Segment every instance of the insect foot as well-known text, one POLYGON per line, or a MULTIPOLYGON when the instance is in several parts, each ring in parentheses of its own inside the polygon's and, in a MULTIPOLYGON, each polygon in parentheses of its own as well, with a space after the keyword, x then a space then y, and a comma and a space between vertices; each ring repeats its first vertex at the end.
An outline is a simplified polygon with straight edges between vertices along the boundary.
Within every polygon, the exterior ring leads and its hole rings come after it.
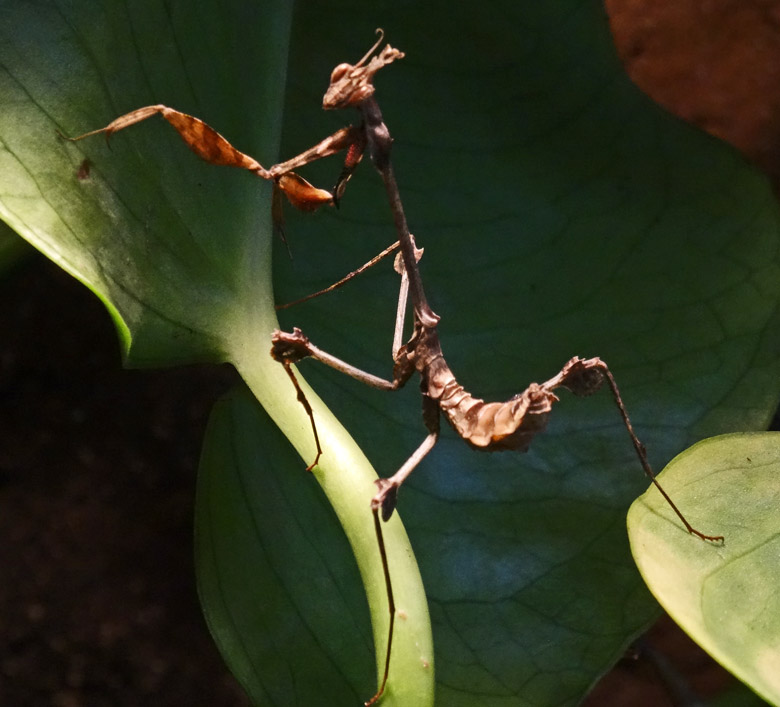
POLYGON ((397 504, 397 497, 400 484, 388 478, 381 478, 374 481, 379 490, 372 499, 371 503, 371 507, 373 511, 381 510, 382 520, 386 522, 392 515, 397 504))
POLYGON ((575 395, 585 397, 597 392, 603 384, 605 377, 606 364, 598 358, 584 359, 575 356, 565 364, 561 371, 559 385, 567 389, 575 395))
POLYGON ((296 363, 311 355, 309 338, 299 328, 295 327, 292 333, 275 330, 272 335, 272 342, 271 355, 276 361, 287 364, 296 363))

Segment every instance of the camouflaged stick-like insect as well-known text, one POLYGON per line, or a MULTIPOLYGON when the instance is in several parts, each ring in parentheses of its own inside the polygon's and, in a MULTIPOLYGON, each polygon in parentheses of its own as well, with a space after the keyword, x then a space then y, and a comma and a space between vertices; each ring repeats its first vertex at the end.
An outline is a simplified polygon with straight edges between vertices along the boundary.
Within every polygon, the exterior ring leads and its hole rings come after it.
MULTIPOLYGON (((273 336, 272 356, 286 365, 310 356, 379 389, 394 390, 403 386, 416 371, 420 374, 423 397, 423 417, 430 434, 419 448, 393 476, 378 481, 379 490, 372 500, 372 508, 381 509, 384 520, 391 516, 395 507, 397 492, 404 480, 435 443, 439 433, 439 417, 442 413, 458 434, 473 448, 487 451, 508 450, 526 451, 535 435, 544 429, 553 403, 558 400, 554 390, 564 388, 579 396, 592 395, 606 380, 645 471, 671 505, 689 532, 705 540, 722 540, 721 536, 708 536, 692 527, 659 485, 646 458, 644 447, 635 434, 613 376, 605 362, 598 358, 571 358, 557 375, 542 384, 533 383, 523 392, 504 402, 486 402, 469 394, 457 381, 443 355, 437 329, 440 318, 428 305, 418 264, 420 253, 409 231, 390 159, 392 140, 374 95, 373 77, 378 69, 404 54, 388 45, 365 66, 366 59, 378 44, 356 65, 340 64, 334 70, 322 104, 325 109, 356 107, 362 118, 361 126, 350 129, 353 140, 345 167, 334 190, 334 199, 339 197, 366 149, 385 185, 400 245, 400 271, 409 284, 414 320, 412 337, 404 345, 400 345, 399 332, 403 330, 397 321, 393 352, 394 368, 392 381, 360 370, 314 346, 298 328, 291 333, 276 331, 273 336)), ((359 272, 362 268, 339 281, 336 287, 359 272)), ((399 303, 399 320, 404 316, 404 309, 399 303)), ((376 258, 391 251, 395 244, 376 258)))
MULTIPOLYGON (((283 363, 299 395, 303 395, 290 365, 310 356, 371 386, 384 390, 396 390, 405 384, 415 372, 419 373, 423 405, 423 419, 429 435, 393 476, 376 481, 378 489, 371 502, 388 588, 391 618, 384 679, 377 693, 366 705, 378 702, 387 681, 392 638, 394 605, 379 517, 388 521, 396 507, 398 490, 406 478, 438 441, 442 413, 464 442, 476 449, 488 451, 509 450, 526 451, 535 435, 544 430, 554 402, 558 400, 554 390, 564 388, 579 396, 592 395, 606 381, 645 473, 664 497, 689 532, 706 541, 722 542, 724 537, 704 534, 690 524, 658 482, 649 464, 644 447, 635 434, 615 380, 606 363, 599 358, 571 358, 554 377, 541 384, 532 383, 521 393, 504 402, 486 402, 470 394, 459 384, 444 358, 437 329, 440 319, 428 304, 417 262, 420 254, 408 227, 390 158, 392 139, 372 91, 365 87, 372 77, 362 63, 352 67, 343 63, 334 69, 323 103, 324 108, 355 106, 362 117, 360 131, 334 192, 339 197, 365 149, 384 182, 400 245, 400 271, 411 295, 414 322, 411 338, 401 346, 406 289, 402 286, 393 350, 394 367, 392 380, 384 379, 358 369, 318 348, 297 327, 290 333, 276 331, 272 339, 272 356, 283 363)), ((383 52, 395 52, 394 58, 401 58, 403 54, 386 46, 383 52)), ((317 456, 309 469, 315 465, 321 453, 318 442, 317 456)), ((316 426, 313 415, 309 413, 315 436, 316 426)))
POLYGON ((311 356, 369 385, 384 390, 397 390, 418 371, 423 400, 423 420, 429 432, 422 443, 394 475, 377 481, 378 490, 370 502, 384 572, 390 615, 384 673, 376 694, 364 704, 371 706, 379 701, 388 681, 395 615, 395 605, 380 520, 389 520, 396 506, 398 490, 406 478, 434 446, 439 437, 441 413, 470 447, 487 451, 510 450, 526 451, 535 435, 544 429, 559 387, 581 396, 593 394, 606 380, 643 468, 689 532, 706 541, 721 542, 723 537, 703 534, 689 523, 657 481, 632 426, 611 371, 600 358, 571 358, 555 376, 541 384, 533 383, 506 402, 486 402, 469 394, 457 381, 443 355, 437 329, 440 319, 428 305, 417 261, 421 253, 409 231, 390 159, 391 137, 374 96, 373 76, 382 68, 405 55, 388 45, 372 56, 383 40, 383 35, 356 65, 340 64, 334 70, 322 103, 325 110, 355 107, 361 115, 361 125, 345 127, 290 160, 267 168, 237 149, 203 121, 163 105, 147 106, 123 115, 101 129, 70 139, 77 140, 104 132, 108 139, 113 133, 160 113, 197 155, 213 164, 240 167, 274 183, 274 219, 280 222, 279 195, 283 193, 293 205, 302 210, 314 210, 325 204, 336 204, 366 150, 384 182, 399 241, 324 292, 338 287, 383 257, 400 248, 396 268, 403 276, 393 346, 394 374, 391 381, 360 370, 314 346, 298 328, 289 333, 275 331, 272 337, 271 355, 284 366, 311 421, 318 453, 307 469, 312 470, 322 454, 313 413, 295 377, 291 365, 311 356), (332 192, 316 188, 294 172, 299 167, 347 149, 343 170, 332 192), (402 345, 407 291, 411 296, 414 323, 411 338, 402 345))

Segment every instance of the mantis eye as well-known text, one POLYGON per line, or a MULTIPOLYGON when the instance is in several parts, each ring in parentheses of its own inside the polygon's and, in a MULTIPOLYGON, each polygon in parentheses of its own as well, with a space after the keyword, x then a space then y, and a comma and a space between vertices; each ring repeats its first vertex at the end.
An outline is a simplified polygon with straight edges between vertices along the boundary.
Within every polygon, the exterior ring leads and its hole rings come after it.
POLYGON ((336 66, 333 70, 331 76, 331 84, 335 83, 341 80, 353 67, 353 66, 347 63, 343 63, 336 66))

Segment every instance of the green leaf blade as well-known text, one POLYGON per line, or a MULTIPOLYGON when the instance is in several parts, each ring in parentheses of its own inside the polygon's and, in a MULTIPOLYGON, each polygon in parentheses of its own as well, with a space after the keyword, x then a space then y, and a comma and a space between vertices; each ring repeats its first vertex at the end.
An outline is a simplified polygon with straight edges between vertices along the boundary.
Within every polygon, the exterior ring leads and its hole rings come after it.
MULTIPOLYGON (((220 170, 198 161, 163 121, 150 121, 114 136, 111 151, 99 136, 72 144, 57 137, 57 132, 72 136, 100 127, 133 107, 165 101, 195 113, 201 96, 208 96, 217 108, 210 117, 225 133, 238 121, 232 102, 217 98, 239 88, 222 66, 200 76, 193 75, 196 57, 186 54, 199 42, 217 44, 214 35, 220 24, 193 25, 193 12, 165 12, 163 5, 149 1, 131 7, 127 16, 117 7, 102 15, 76 9, 68 15, 53 13, 41 17, 33 32, 16 33, 11 28, 30 26, 28 5, 8 3, 2 8, 5 57, 0 77, 5 106, 0 118, 2 218, 38 248, 89 287, 107 304, 119 329, 129 364, 144 365, 225 359, 236 331, 258 330, 257 311, 274 322, 270 281, 270 188, 247 173, 226 180, 220 170), (167 41, 159 42, 160 26, 167 32, 167 41)), ((228 20, 234 34, 218 38, 225 47, 235 41, 253 48, 240 58, 243 66, 260 78, 265 105, 258 115, 262 128, 245 124, 230 135, 247 150, 255 150, 266 159, 275 155, 280 128, 285 55, 279 33, 289 21, 289 6, 255 13, 256 28, 250 38, 228 20)))
MULTIPOLYGON (((400 9, 381 22, 392 44, 406 51, 406 58, 377 79, 377 94, 395 139, 396 170, 411 226, 425 254, 420 264, 429 297, 440 316, 443 349, 460 382, 480 397, 501 400, 554 373, 571 355, 599 355, 611 365, 634 423, 656 466, 698 437, 730 429, 754 429, 766 425, 778 400, 777 318, 770 303, 777 301, 777 206, 766 181, 730 150, 660 111, 629 84, 610 49, 601 10, 591 5, 502 9, 479 23, 449 14, 449 22, 472 28, 468 43, 450 43, 448 32, 415 34, 415 23, 400 9)), ((449 705, 573 704, 657 613, 656 605, 633 573, 622 515, 645 481, 610 397, 604 392, 586 401, 562 395, 547 429, 526 455, 473 453, 448 433, 410 479, 399 502, 429 591, 438 654, 439 698, 449 705), (540 659, 539 645, 555 646, 540 659)), ((295 284, 280 283, 283 301, 325 285, 365 260, 390 238, 381 218, 386 208, 369 181, 355 176, 341 207, 347 223, 323 217, 305 246, 308 257, 280 270, 295 284)), ((340 297, 336 324, 329 301, 283 316, 284 323, 300 325, 316 343, 368 370, 383 372, 395 282, 390 274, 368 275, 340 297)), ((408 412, 418 404, 412 393, 388 403, 309 365, 305 373, 325 399, 331 401, 363 448, 381 451, 380 476, 392 473, 421 439, 422 430, 408 412)), ((333 44, 347 47, 336 58, 361 55, 353 26, 318 43, 314 27, 323 20, 321 7, 298 15, 300 44, 291 51, 292 66, 308 67, 333 44)), ((302 101, 289 104, 287 129, 295 136, 313 119, 302 101)), ((313 77, 306 98, 317 90, 313 77)))
MULTIPOLYGON (((164 102, 208 120, 238 146, 271 164, 277 152, 291 6, 260 8, 238 2, 219 8, 171 8, 149 1, 129 8, 110 6, 105 14, 75 9, 38 18, 28 4, 3 6, 3 86, 13 98, 0 118, 3 139, 0 214, 24 236, 97 294, 114 317, 128 364, 133 366, 231 360, 252 383, 257 397, 307 452, 312 430, 283 371, 268 355, 270 332, 276 325, 270 277, 271 237, 270 186, 250 174, 216 168, 196 159, 167 124, 156 118, 113 136, 110 150, 99 136, 71 144, 56 137, 56 131, 72 135, 99 127, 140 105, 164 102), (29 32, 11 33, 11 27, 26 27, 29 32), (70 71, 79 81, 63 80, 70 71), (256 90, 245 91, 250 78, 256 90)), ((368 503, 375 475, 363 458, 364 493, 343 520, 352 524, 351 535, 363 533, 360 561, 369 556, 371 597, 377 622, 377 661, 384 661, 386 610, 381 603, 384 595, 368 503)), ((426 639, 418 642, 427 658, 427 692, 431 695, 432 661, 427 610, 418 575, 412 590, 426 639)), ((228 653, 234 668, 245 676, 258 668, 249 658, 228 653)), ((395 550, 415 573, 414 561, 406 540, 395 550)), ((342 512, 354 495, 343 491, 336 505, 342 512)), ((311 667, 311 682, 326 683, 329 677, 311 667)), ((236 626, 211 624, 222 638, 236 626)), ((425 704, 424 690, 412 681, 419 694, 413 704, 425 704)), ((405 537, 399 520, 388 534, 405 537)))
POLYGON ((776 512, 780 498, 776 482, 780 467, 780 433, 727 434, 700 442, 671 461, 659 479, 697 528, 706 521, 708 531, 725 535, 724 546, 705 546, 670 520, 669 512, 653 488, 637 500, 630 509, 628 523, 633 555, 649 587, 670 615, 718 661, 772 704, 780 704, 780 646, 776 637, 780 634, 780 603, 777 599, 780 565, 777 560, 780 549, 780 523, 776 512))

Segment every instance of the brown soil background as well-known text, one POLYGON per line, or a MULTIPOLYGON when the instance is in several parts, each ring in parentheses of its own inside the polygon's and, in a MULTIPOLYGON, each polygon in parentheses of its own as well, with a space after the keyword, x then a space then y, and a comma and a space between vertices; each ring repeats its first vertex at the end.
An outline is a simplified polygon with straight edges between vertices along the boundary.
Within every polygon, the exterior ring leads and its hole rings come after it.
MULTIPOLYGON (((27 707, 221 706, 244 707, 249 704, 225 669, 201 618, 194 587, 192 557, 192 512, 195 472, 206 419, 212 404, 235 380, 231 369, 195 368, 163 373, 121 371, 116 335, 101 305, 84 288, 39 256, 0 283, 3 307, 0 311, 0 558, 3 580, 0 584, 0 705, 27 707)), ((619 52, 635 82, 665 107, 737 146, 778 184, 780 169, 780 0, 606 0, 619 52)), ((635 658, 626 658, 605 678, 585 704, 665 707, 674 703, 645 649, 635 658)), ((697 693, 707 697, 721 692, 732 680, 666 618, 647 635, 646 643, 666 657, 697 693)))

